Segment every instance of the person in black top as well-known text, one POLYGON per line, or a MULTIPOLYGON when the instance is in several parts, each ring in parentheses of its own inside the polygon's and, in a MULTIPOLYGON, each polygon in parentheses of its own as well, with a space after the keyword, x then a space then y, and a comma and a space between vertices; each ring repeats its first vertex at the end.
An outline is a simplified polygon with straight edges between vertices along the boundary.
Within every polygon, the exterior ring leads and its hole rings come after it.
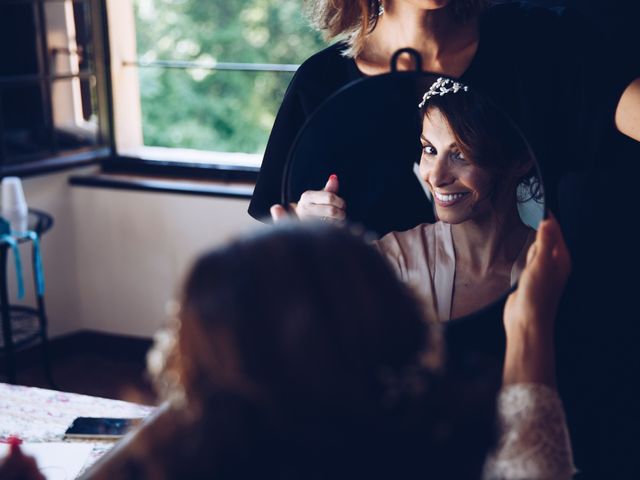
MULTIPOLYGON (((389 59, 395 50, 409 46, 420 52, 425 70, 457 77, 490 97, 516 121, 532 145, 550 189, 547 193, 551 208, 557 207, 556 186, 565 173, 583 169, 593 164, 602 141, 615 128, 635 139, 640 139, 640 123, 632 119, 640 113, 640 80, 637 73, 616 55, 616 50, 598 38, 598 31, 577 13, 567 9, 549 9, 521 3, 511 3, 486 7, 485 2, 477 0, 454 0, 447 2, 414 2, 407 0, 384 1, 384 12, 379 14, 379 2, 358 2, 367 7, 355 13, 351 9, 333 10, 331 6, 340 2, 312 1, 315 23, 331 35, 348 34, 348 40, 337 43, 313 56, 303 63, 291 82, 273 127, 249 209, 253 218, 264 219, 269 217, 269 208, 280 201, 279 195, 284 165, 294 140, 304 123, 325 100, 345 85, 367 76, 385 73, 389 70, 389 59)), ((335 197, 324 195, 317 202, 339 203, 335 197)), ((312 204, 317 199, 311 194, 306 200, 312 204)))

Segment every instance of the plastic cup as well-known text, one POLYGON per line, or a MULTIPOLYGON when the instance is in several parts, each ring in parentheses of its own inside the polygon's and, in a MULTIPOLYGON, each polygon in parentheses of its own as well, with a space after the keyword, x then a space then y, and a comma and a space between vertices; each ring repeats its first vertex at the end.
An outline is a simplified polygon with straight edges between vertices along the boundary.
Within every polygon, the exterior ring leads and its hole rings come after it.
POLYGON ((28 209, 21 181, 19 177, 5 177, 2 181, 1 185, 2 195, 2 203, 1 210, 2 216, 10 222, 12 231, 21 232, 27 230, 28 209))

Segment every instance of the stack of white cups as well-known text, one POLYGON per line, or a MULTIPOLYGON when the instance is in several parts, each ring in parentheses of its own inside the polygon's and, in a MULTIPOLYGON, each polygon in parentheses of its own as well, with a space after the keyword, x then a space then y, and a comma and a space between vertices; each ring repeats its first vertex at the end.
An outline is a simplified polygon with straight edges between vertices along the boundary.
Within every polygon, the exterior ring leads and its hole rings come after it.
POLYGON ((1 215, 10 222, 12 232, 26 232, 28 223, 28 208, 20 178, 16 177, 4 177, 1 185, 2 193, 1 215))

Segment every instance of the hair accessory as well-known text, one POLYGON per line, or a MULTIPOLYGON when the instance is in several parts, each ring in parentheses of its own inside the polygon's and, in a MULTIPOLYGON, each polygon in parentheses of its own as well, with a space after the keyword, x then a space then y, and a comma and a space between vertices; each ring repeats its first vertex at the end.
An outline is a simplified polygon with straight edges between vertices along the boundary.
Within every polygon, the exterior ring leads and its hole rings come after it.
POLYGON ((445 77, 439 77, 430 87, 428 91, 423 95, 422 100, 418 106, 419 108, 423 108, 427 101, 431 98, 437 96, 442 96, 449 93, 457 93, 461 90, 465 92, 469 90, 468 86, 445 77))

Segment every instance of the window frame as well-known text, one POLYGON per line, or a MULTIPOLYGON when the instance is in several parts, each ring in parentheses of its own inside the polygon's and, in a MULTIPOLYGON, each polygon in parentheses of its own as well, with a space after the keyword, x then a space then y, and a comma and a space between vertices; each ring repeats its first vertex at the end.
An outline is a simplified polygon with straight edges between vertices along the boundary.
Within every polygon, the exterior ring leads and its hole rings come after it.
MULTIPOLYGON (((191 150, 204 156, 211 154, 208 162, 192 162, 183 156, 181 148, 145 146, 142 138, 141 121, 133 126, 130 120, 119 117, 118 111, 131 107, 131 96, 137 97, 136 106, 140 109, 139 81, 137 77, 137 69, 146 67, 176 69, 187 69, 192 68, 234 71, 280 72, 295 73, 300 65, 290 64, 232 63, 218 62, 214 65, 203 65, 197 62, 167 60, 145 61, 139 58, 134 49, 122 54, 123 45, 115 45, 114 38, 133 38, 130 45, 136 46, 135 37, 135 17, 133 0, 106 0, 107 17, 120 19, 118 23, 109 22, 111 35, 109 39, 111 55, 110 60, 114 101, 113 107, 114 115, 114 155, 102 163, 103 171, 111 173, 137 173, 171 177, 206 179, 226 181, 255 182, 259 176, 262 154, 249 154, 241 152, 224 152, 209 150, 191 150), (252 155, 261 159, 250 165, 245 162, 235 162, 234 157, 240 155, 252 155), (132 143, 129 138, 123 139, 122 130, 139 130, 139 140, 132 143), (123 70, 128 68, 131 75, 134 69, 136 81, 129 79, 122 80, 123 70), (124 85, 128 92, 117 92, 124 85), (159 150, 164 150, 160 156, 153 153, 159 150), (122 22, 122 18, 128 15, 132 17, 122 22), (131 30, 127 31, 127 24, 131 30)), ((136 112, 132 118, 141 117, 141 112, 136 112)))
MULTIPOLYGON (((66 1, 89 4, 91 15, 94 74, 97 79, 96 88, 100 134, 103 141, 100 145, 86 147, 39 156, 32 161, 14 164, 3 164, 5 156, 0 155, 0 177, 11 175, 24 177, 43 174, 92 164, 100 166, 100 171, 110 174, 131 174, 190 179, 207 179, 226 182, 255 182, 259 175, 260 163, 236 162, 233 157, 240 154, 200 150, 194 151, 203 154, 211 153, 211 160, 194 162, 180 154, 182 149, 166 148, 162 155, 154 155, 159 147, 145 147, 142 139, 139 85, 136 71, 134 80, 121 78, 124 69, 129 68, 129 74, 142 63, 135 54, 135 17, 133 0, 2 0, 12 4, 29 4, 40 9, 41 20, 44 20, 44 5, 48 3, 60 3, 66 1), (133 130, 130 123, 118 116, 119 110, 129 116, 133 108, 138 110, 132 116, 139 119, 138 124, 133 130), (134 55, 119 52, 121 39, 128 36, 134 55), (128 8, 130 31, 122 32, 122 17, 128 8), (127 138, 126 130, 134 131, 134 139, 127 138), (121 92, 123 86, 130 91, 121 92), (132 95, 137 101, 131 102, 132 95)), ((213 68, 221 70, 284 71, 295 72, 299 65, 290 64, 218 64, 213 68)), ((38 56, 46 61, 47 57, 40 49, 48 50, 45 25, 40 27, 36 41, 40 45, 38 56)), ((45 65, 45 73, 39 73, 50 84, 63 75, 49 76, 50 67, 45 65)), ((82 77, 84 73, 64 75, 69 78, 82 77)), ((47 109, 53 108, 50 93, 47 109)), ((193 66, 184 65, 177 68, 192 68, 193 66)))
MULTIPOLYGON (((27 157, 16 163, 7 163, 11 158, 4 150, 4 142, 0 147, 0 177, 12 175, 24 177, 43 174, 90 164, 99 164, 113 156, 114 150, 112 103, 109 69, 109 50, 105 0, 3 0, 3 6, 20 5, 31 6, 34 17, 34 26, 37 68, 37 73, 27 74, 11 74, 0 77, 1 88, 37 86, 45 93, 45 97, 41 102, 47 123, 48 147, 49 152, 35 154, 32 159, 27 157), (93 59, 93 70, 59 74, 53 73, 49 58, 50 52, 45 10, 47 4, 64 3, 68 1, 72 4, 86 4, 90 12, 91 40, 93 59), (52 94, 54 82, 75 79, 82 80, 95 77, 99 143, 95 145, 66 149, 59 148, 55 139, 55 128, 53 110, 54 101, 52 94)), ((4 135, 3 118, 0 118, 0 134, 4 135)))

